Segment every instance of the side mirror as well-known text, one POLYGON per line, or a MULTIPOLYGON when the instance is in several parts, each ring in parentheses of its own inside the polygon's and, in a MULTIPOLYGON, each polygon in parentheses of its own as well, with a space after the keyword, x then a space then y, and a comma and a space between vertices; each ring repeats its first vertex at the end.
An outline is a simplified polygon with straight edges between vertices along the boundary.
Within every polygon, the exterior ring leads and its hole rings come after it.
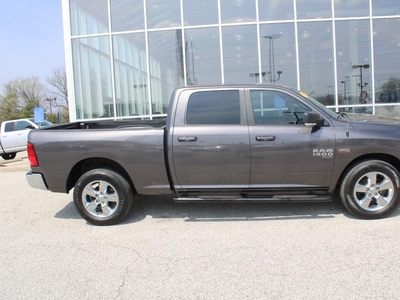
POLYGON ((324 121, 325 120, 321 119, 320 114, 316 112, 311 111, 309 112, 305 112, 303 119, 304 123, 304 125, 310 127, 319 126, 319 127, 323 125, 324 121))
POLYGON ((34 129, 36 128, 32 125, 29 125, 25 126, 25 129, 34 129))

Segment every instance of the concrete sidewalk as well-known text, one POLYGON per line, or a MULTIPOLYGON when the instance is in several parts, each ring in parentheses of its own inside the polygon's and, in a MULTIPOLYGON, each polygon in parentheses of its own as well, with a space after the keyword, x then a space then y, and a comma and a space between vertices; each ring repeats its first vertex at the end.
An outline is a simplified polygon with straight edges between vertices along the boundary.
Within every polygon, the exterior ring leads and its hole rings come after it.
POLYGON ((29 171, 30 169, 29 161, 27 157, 27 153, 28 152, 24 151, 22 152, 18 152, 16 158, 15 158, 11 160, 5 160, 0 157, 0 172, 12 172, 29 171))

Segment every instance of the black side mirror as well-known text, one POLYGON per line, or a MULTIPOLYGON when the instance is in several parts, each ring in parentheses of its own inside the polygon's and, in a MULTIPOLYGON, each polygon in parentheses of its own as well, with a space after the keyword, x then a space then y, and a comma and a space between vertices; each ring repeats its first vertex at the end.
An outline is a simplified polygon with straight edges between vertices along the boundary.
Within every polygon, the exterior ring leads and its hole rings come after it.
POLYGON ((321 119, 320 114, 316 112, 311 111, 309 112, 305 112, 303 119, 304 123, 305 126, 312 127, 316 126, 320 127, 323 125, 324 121, 325 120, 321 119))

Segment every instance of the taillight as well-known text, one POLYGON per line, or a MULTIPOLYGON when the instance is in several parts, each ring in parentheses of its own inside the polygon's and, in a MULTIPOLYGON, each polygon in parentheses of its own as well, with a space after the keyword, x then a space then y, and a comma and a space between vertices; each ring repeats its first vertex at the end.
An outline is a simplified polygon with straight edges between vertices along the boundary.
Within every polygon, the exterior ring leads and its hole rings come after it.
POLYGON ((30 166, 33 167, 38 167, 39 165, 39 163, 36 154, 35 149, 33 143, 29 142, 28 141, 27 148, 28 158, 30 162, 30 166))

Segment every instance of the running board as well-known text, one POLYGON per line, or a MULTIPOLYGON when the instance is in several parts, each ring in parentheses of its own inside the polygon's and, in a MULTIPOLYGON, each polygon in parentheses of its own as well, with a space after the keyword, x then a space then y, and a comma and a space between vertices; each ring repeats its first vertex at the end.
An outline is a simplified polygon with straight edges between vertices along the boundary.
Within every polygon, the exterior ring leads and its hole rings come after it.
POLYGON ((278 195, 270 197, 238 197, 226 195, 205 195, 207 196, 187 197, 177 197, 173 198, 173 202, 194 202, 198 201, 205 202, 332 202, 332 196, 304 195, 278 195))

